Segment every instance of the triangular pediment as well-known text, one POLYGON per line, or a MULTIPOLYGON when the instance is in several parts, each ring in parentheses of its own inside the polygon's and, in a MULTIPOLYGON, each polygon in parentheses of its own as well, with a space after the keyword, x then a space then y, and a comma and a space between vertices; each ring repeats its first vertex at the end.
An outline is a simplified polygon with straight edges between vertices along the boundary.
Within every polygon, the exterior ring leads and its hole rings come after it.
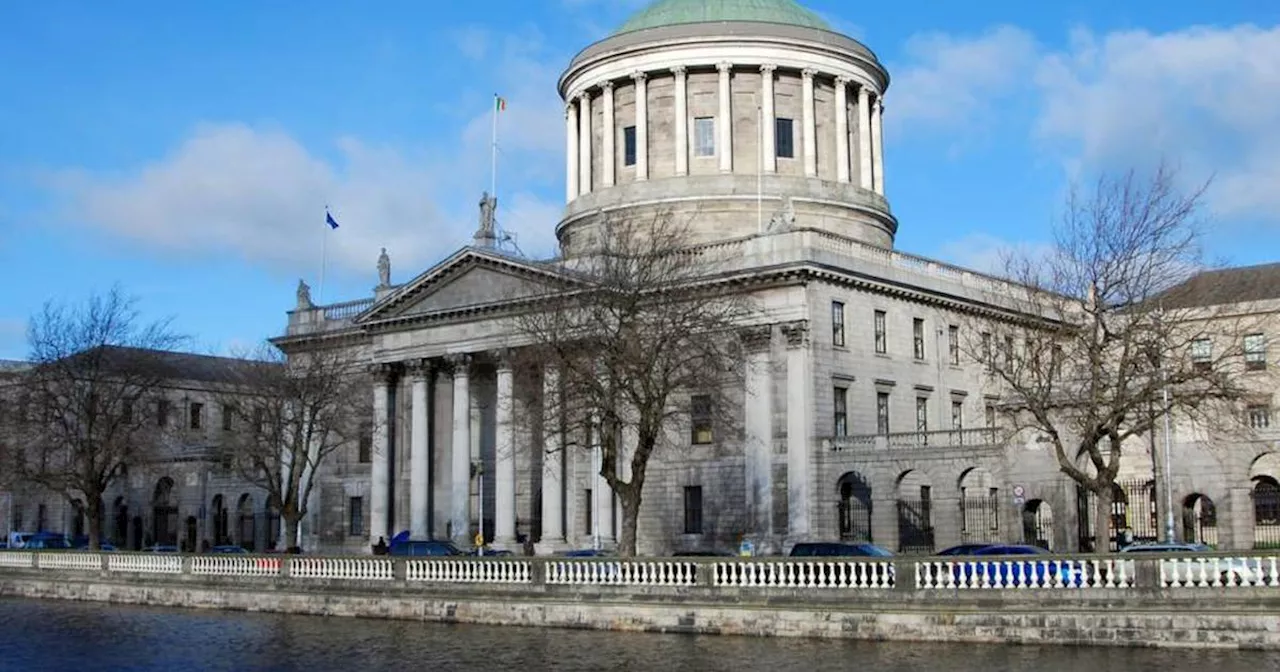
POLYGON ((566 279, 552 267, 536 262, 513 258, 482 250, 465 248, 395 290, 356 319, 357 323, 364 323, 497 305, 546 292, 550 288, 564 285, 566 279))

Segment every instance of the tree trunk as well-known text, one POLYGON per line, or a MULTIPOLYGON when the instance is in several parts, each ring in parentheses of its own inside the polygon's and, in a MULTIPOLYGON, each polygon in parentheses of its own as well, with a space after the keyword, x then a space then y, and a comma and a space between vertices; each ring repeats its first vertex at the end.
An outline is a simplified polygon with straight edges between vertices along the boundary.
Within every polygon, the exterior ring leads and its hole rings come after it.
POLYGON ((620 494, 618 499, 622 510, 622 527, 618 544, 618 555, 624 557, 634 557, 636 553, 636 547, 638 518, 641 502, 640 487, 628 488, 626 494, 620 494))
POLYGON ((99 496, 89 495, 87 499, 85 514, 87 518, 88 536, 88 550, 97 550, 101 549, 103 514, 102 498, 99 496))
POLYGON ((283 524, 282 528, 284 537, 282 545, 286 550, 286 553, 295 554, 301 553, 298 537, 298 533, 302 515, 295 513, 282 514, 283 524))
POLYGON ((1110 552, 1110 541, 1112 536, 1111 523, 1112 497, 1112 483, 1107 483, 1095 491, 1095 497, 1094 552, 1099 553, 1110 552))

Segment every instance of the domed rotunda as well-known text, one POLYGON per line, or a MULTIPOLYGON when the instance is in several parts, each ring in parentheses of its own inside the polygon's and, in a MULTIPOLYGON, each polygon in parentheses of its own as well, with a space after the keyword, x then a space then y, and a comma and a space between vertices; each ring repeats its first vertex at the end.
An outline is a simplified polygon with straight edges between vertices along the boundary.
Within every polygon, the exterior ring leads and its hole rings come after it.
POLYGON ((566 102, 566 210, 557 232, 566 256, 589 251, 597 239, 596 226, 610 218, 651 216, 659 211, 690 218, 695 242, 717 242, 774 232, 782 228, 812 228, 890 249, 897 224, 884 197, 881 102, 890 78, 870 48, 833 30, 825 20, 791 0, 659 0, 632 16, 613 34, 578 53, 559 80, 559 93, 566 102))

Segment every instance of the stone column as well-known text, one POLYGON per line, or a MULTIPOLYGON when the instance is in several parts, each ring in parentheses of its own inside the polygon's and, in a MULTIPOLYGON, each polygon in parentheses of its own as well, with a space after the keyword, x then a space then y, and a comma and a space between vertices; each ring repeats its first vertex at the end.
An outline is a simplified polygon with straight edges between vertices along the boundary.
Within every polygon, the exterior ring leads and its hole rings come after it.
POLYGON ((760 67, 762 79, 761 102, 761 113, 762 171, 771 173, 776 171, 777 161, 774 80, 775 65, 765 64, 760 67))
POLYGON ((883 132, 882 128, 883 102, 881 96, 877 98, 871 109, 871 118, 873 153, 873 161, 874 191, 883 196, 884 192, 883 157, 883 132))
POLYGON ((1222 508, 1218 508, 1219 534, 1219 548, 1234 550, 1248 550, 1254 547, 1256 533, 1255 526, 1255 505, 1249 487, 1231 487, 1228 492, 1228 498, 1225 517, 1222 508), (1226 524, 1228 535, 1222 535, 1224 521, 1226 524))
POLYGON ((870 129, 870 102, 869 89, 865 86, 859 86, 857 109, 859 156, 859 184, 862 189, 869 190, 873 189, 871 140, 870 129))
POLYGON ((513 374, 510 353, 502 350, 497 356, 495 424, 496 428, 495 451, 495 516, 494 543, 497 548, 513 549, 516 545, 516 474, 515 463, 513 374))
POLYGON ((602 132, 602 187, 606 188, 614 186, 616 182, 616 163, 617 155, 615 145, 616 128, 615 117, 614 85, 612 81, 606 81, 600 84, 603 93, 602 98, 603 113, 602 132))
MULTIPOLYGON (((935 550, 941 550, 961 543, 962 530, 964 522, 960 506, 961 498, 961 492, 943 490, 941 496, 935 496, 930 503, 931 524, 934 530, 934 538, 935 550)), ((1004 517, 1004 511, 997 515, 1004 517)), ((1020 517, 1015 519, 1020 523, 1020 517)))
POLYGON ((470 355, 461 354, 450 356, 449 361, 453 368, 453 398, 451 464, 451 538, 459 546, 469 546, 472 541, 470 531, 471 424, 470 355))
POLYGON ((579 138, 578 142, 579 156, 579 195, 584 195, 590 193, 592 188, 592 149, 591 126, 591 100, 589 92, 583 91, 579 97, 579 138))
POLYGON ((384 365, 375 365, 373 373, 374 380, 373 399, 373 430, 371 447, 372 457, 370 497, 370 544, 376 544, 380 536, 385 539, 388 532, 389 483, 390 473, 389 438, 389 400, 390 370, 384 365))
POLYGON ((803 146, 804 168, 805 177, 817 177, 816 126, 813 76, 817 73, 811 69, 804 69, 802 73, 803 146))
POLYGON ((850 183, 850 176, 848 115, 847 92, 848 80, 838 76, 835 80, 835 109, 836 133, 837 180, 842 183, 850 183))
POLYGON ((647 180, 648 174, 648 142, 647 131, 648 123, 647 100, 647 75, 643 72, 637 72, 632 75, 635 85, 635 125, 636 149, 635 180, 640 181, 647 180))
POLYGON ((687 69, 683 66, 678 66, 671 69, 674 77, 675 124, 674 128, 675 142, 675 173, 680 176, 688 174, 688 122, 687 99, 687 69))
POLYGON ((602 440, 600 420, 598 415, 593 416, 591 428, 591 442, 593 459, 593 515, 592 522, 598 532, 599 539, 602 545, 609 545, 615 541, 613 533, 614 508, 613 503, 614 499, 612 490, 602 472, 602 440))
POLYGON ((564 448, 561 432, 562 410, 560 404, 559 376, 555 368, 546 368, 543 377, 543 427, 542 520, 542 534, 538 550, 539 554, 551 554, 563 549, 566 542, 563 521, 563 510, 566 485, 564 473, 564 448))
POLYGON ((721 172, 732 172, 733 164, 732 131, 731 80, 731 64, 727 62, 721 62, 716 66, 719 73, 718 102, 719 106, 717 122, 717 140, 719 156, 719 168, 721 172))
POLYGON ((577 143, 578 139, 578 129, 577 108, 573 102, 569 102, 565 107, 566 127, 566 203, 572 202, 578 196, 579 170, 578 172, 579 162, 577 143))
POLYGON ((745 437, 744 446, 747 510, 747 532, 759 538, 756 542, 759 549, 762 542, 768 544, 773 532, 773 493, 772 470, 773 438, 773 402, 771 350, 772 326, 767 325, 744 329, 741 336, 747 354, 745 375, 744 422, 745 437))
POLYGON ((410 369, 411 388, 410 431, 410 488, 409 497, 410 519, 410 534, 413 539, 428 539, 428 516, 431 485, 429 478, 429 465, 428 438, 429 426, 428 385, 430 377, 430 366, 424 361, 414 362, 410 369))
POLYGON ((798 540, 806 538, 810 533, 809 489, 810 485, 809 463, 813 386, 809 354, 809 326, 807 321, 798 321, 783 325, 783 332, 787 339, 787 446, 788 454, 787 473, 789 536, 798 540))

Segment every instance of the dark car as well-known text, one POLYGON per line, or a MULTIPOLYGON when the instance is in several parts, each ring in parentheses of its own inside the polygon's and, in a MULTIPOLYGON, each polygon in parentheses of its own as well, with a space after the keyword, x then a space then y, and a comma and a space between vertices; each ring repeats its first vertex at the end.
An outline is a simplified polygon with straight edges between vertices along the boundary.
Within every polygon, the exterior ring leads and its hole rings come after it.
MULTIPOLYGON (((89 540, 87 536, 80 536, 74 538, 71 542, 71 548, 79 550, 87 550, 89 546, 89 540)), ((117 550, 115 546, 104 539, 105 540, 100 540, 99 550, 104 552, 117 550)))
POLYGON ((962 556, 973 555, 977 551, 991 546, 993 544, 980 544, 968 543, 950 547, 936 553, 937 556, 962 556))
POLYGON ((1075 587, 1084 585, 1086 578, 1082 569, 1070 561, 1048 559, 1024 563, 994 559, 1015 556, 1047 556, 1048 552, 1037 546, 1013 544, 992 544, 963 553, 951 554, 955 556, 990 557, 994 560, 957 561, 951 571, 953 580, 958 584, 965 585, 987 584, 1009 587, 1017 586, 1036 587, 1060 584, 1075 587))
POLYGON ((452 542, 444 540, 408 540, 398 542, 390 547, 388 555, 397 556, 463 556, 468 554, 454 546, 452 542))
POLYGON ((38 532, 27 541, 25 547, 28 550, 64 550, 71 549, 72 546, 66 536, 58 533, 38 532))
POLYGON ((613 555, 602 549, 577 549, 575 550, 570 550, 559 553, 563 557, 584 558, 599 557, 607 557, 613 555))
POLYGON ((869 543, 821 542, 802 542, 794 545, 791 550, 789 556, 795 557, 893 557, 892 553, 884 549, 869 543))
POLYGON ((212 547, 209 551, 209 553, 218 554, 247 554, 250 552, 239 545, 220 545, 212 547))

